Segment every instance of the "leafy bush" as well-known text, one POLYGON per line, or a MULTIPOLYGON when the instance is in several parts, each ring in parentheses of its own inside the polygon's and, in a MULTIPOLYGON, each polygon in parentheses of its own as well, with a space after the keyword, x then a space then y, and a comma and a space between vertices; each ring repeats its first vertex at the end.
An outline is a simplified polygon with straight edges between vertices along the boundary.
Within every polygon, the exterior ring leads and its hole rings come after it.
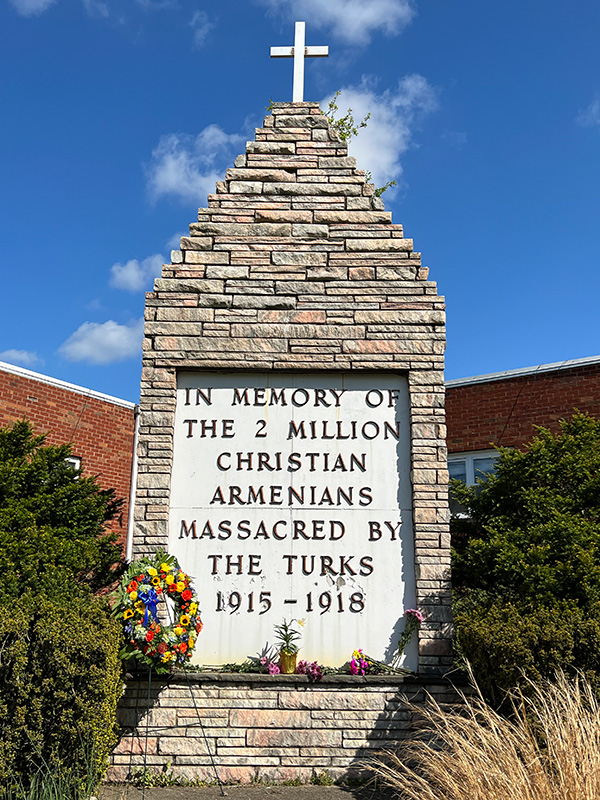
POLYGON ((454 482, 454 497, 469 510, 469 518, 453 519, 453 577, 458 648, 471 663, 476 679, 488 699, 498 703, 508 689, 516 685, 522 672, 534 679, 551 676, 558 667, 584 670, 596 687, 600 687, 600 422, 578 413, 570 421, 561 421, 558 435, 542 428, 523 451, 500 448, 495 473, 471 488, 454 482))
POLYGON ((118 654, 120 643, 120 627, 109 616, 103 601, 77 599, 69 603, 26 594, 11 606, 0 604, 0 785, 8 790, 14 784, 28 785, 29 781, 44 773, 56 773, 73 787, 100 778, 106 766, 109 750, 115 740, 115 710, 122 688, 120 660, 118 654))
POLYGON ((30 590, 54 597, 84 595, 109 585, 115 578, 114 566, 122 561, 121 551, 116 542, 116 534, 105 533, 105 524, 119 509, 122 501, 116 499, 114 490, 102 490, 94 477, 85 477, 64 460, 71 454, 71 446, 44 446, 44 436, 34 436, 31 424, 22 421, 0 431, 0 561, 3 567, 3 579, 0 585, 0 598, 16 598, 30 590))

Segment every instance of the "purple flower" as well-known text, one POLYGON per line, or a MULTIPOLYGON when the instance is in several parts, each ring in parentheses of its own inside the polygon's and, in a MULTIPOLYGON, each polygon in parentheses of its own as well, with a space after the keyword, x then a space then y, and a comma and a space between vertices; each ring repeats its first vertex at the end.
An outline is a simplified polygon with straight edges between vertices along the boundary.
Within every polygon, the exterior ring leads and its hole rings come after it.
POLYGON ((315 661, 310 663, 305 660, 301 660, 297 665, 296 674, 301 674, 306 675, 310 682, 320 681, 323 677, 320 665, 315 661))
POLYGON ((269 662, 268 666, 268 670, 269 674, 274 675, 279 674, 280 672, 280 667, 276 664, 273 662, 269 662))
POLYGON ((263 666, 267 666, 268 662, 269 664, 269 658, 268 660, 267 656, 263 656, 262 658, 261 656, 259 663, 263 666))

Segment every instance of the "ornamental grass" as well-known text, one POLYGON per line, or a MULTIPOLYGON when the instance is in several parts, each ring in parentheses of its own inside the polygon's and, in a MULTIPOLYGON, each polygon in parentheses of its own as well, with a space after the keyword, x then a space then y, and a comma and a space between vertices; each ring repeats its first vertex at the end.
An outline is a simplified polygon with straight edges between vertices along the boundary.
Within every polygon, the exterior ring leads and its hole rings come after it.
POLYGON ((424 708, 412 708, 414 713, 424 718, 424 735, 409 742, 397 753, 387 752, 369 766, 383 784, 393 789, 401 800, 553 800, 598 800, 600 796, 600 705, 588 683, 582 678, 570 680, 560 673, 554 681, 532 686, 529 698, 518 692, 512 696, 512 712, 509 719, 501 716, 479 697, 465 698, 460 708, 444 709, 432 701, 424 708))

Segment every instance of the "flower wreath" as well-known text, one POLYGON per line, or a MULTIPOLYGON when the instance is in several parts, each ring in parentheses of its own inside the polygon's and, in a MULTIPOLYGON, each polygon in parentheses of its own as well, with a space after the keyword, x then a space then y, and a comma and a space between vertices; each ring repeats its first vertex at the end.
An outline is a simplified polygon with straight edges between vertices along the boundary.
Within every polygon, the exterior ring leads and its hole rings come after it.
POLYGON ((198 606, 198 597, 190 586, 190 577, 182 571, 176 558, 158 550, 155 557, 146 557, 130 565, 113 595, 113 615, 123 623, 126 643, 119 654, 124 659, 136 658, 159 672, 169 672, 175 665, 183 665, 191 658, 197 637, 203 627, 198 606))

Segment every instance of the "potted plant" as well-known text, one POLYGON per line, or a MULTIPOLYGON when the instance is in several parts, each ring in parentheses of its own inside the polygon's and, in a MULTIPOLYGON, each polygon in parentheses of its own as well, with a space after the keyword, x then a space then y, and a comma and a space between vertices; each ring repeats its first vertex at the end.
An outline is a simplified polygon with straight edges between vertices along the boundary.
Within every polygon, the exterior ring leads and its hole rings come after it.
POLYGON ((293 674, 296 669, 297 656, 299 648, 295 642, 301 638, 301 634, 292 627, 295 620, 293 619, 288 622, 284 619, 281 625, 276 625, 275 630, 279 645, 280 663, 281 673, 288 674, 293 674))

